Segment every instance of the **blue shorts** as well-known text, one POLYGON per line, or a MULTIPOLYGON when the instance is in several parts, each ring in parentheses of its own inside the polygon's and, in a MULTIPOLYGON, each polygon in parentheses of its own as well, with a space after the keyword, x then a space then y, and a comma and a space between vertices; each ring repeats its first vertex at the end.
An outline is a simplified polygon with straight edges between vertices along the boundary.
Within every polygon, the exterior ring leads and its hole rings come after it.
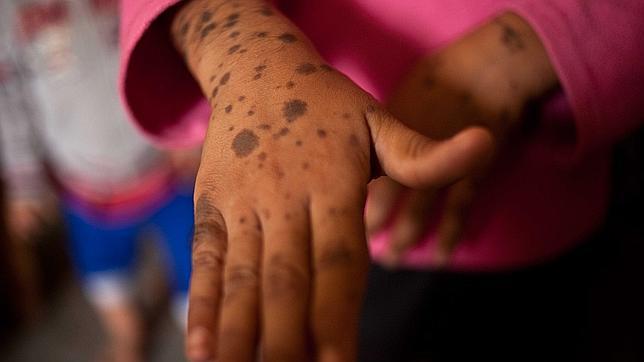
POLYGON ((166 262, 168 277, 172 291, 176 294, 186 294, 188 290, 191 266, 191 240, 193 225, 193 209, 192 192, 181 191, 174 194, 163 204, 148 215, 132 222, 115 225, 95 220, 81 214, 68 205, 64 205, 64 216, 71 246, 72 260, 76 269, 83 279, 88 280, 110 275, 130 276, 134 269, 138 249, 137 244, 142 232, 152 231, 158 238, 161 246, 162 256, 166 262))

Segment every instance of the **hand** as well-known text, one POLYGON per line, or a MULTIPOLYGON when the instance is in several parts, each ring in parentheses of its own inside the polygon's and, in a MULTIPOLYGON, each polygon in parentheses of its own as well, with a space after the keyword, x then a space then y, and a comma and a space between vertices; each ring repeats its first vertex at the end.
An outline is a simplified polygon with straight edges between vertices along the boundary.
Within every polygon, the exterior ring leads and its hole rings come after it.
POLYGON ((367 183, 379 169, 403 185, 414 187, 440 187, 461 178, 477 165, 464 156, 486 152, 491 142, 489 132, 476 127, 465 130, 439 143, 410 130, 380 107, 371 97, 337 71, 324 64, 303 35, 287 23, 279 14, 259 3, 235 7, 231 2, 191 2, 173 22, 178 47, 187 53, 188 63, 205 93, 209 96, 213 109, 196 184, 195 232, 186 354, 193 360, 254 361, 260 344, 263 361, 302 361, 310 358, 323 361, 355 361, 358 317, 368 264, 368 255, 364 233, 363 212, 367 183), (209 36, 199 39, 211 20, 217 30, 212 32, 214 48, 208 48, 209 36), (206 18, 196 36, 180 31, 206 18))
POLYGON ((440 52, 422 60, 411 70, 391 99, 388 109, 410 127, 434 139, 446 139, 469 127, 482 126, 490 131, 493 147, 483 153, 463 155, 463 159, 476 160, 480 167, 471 168, 471 173, 444 189, 434 187, 422 190, 410 190, 390 179, 378 180, 369 186, 370 198, 367 204, 366 221, 369 236, 391 224, 391 235, 382 262, 391 267, 398 266, 404 253, 423 239, 432 218, 438 217, 435 246, 432 250, 434 266, 441 267, 447 263, 467 224, 468 212, 486 168, 494 158, 493 150, 502 150, 507 137, 520 122, 526 106, 557 85, 557 80, 546 53, 536 35, 522 19, 512 14, 505 14, 440 52), (435 206, 438 194, 445 196, 439 215, 435 206))

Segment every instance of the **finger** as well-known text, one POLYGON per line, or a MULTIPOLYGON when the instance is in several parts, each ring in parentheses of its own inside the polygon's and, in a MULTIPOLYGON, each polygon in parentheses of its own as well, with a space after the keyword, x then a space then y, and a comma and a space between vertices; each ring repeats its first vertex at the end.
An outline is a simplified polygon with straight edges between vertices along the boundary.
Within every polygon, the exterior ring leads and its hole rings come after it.
POLYGON ((208 196, 202 195, 195 204, 195 227, 193 241, 191 285, 190 283, 188 323, 186 345, 186 356, 193 361, 206 361, 215 357, 215 337, 221 290, 221 277, 226 248, 227 239, 225 222, 221 214, 214 205, 208 196))
POLYGON ((383 261, 388 267, 394 267, 399 264, 401 256, 410 248, 418 243, 426 230, 428 218, 432 203, 435 197, 435 193, 432 189, 427 191, 412 191, 399 211, 394 222, 389 245, 383 261))
POLYGON ((356 361, 358 318, 365 286, 368 266, 368 253, 364 233, 363 215, 364 196, 347 197, 343 196, 330 198, 326 196, 312 201, 313 259, 313 275, 314 279, 311 321, 318 361, 356 361))
POLYGON ((474 184, 471 178, 467 178, 457 183, 449 188, 443 212, 437 232, 437 241, 434 253, 434 262, 438 267, 442 267, 448 262, 452 252, 460 239, 464 229, 465 221, 474 193, 474 184))
POLYGON ((265 241, 262 259, 262 345, 262 354, 265 361, 306 361, 307 345, 307 330, 310 283, 309 215, 304 203, 299 207, 295 208, 282 205, 273 208, 272 214, 269 222, 263 219, 265 241))
POLYGON ((372 181, 368 187, 368 200, 366 205, 365 218, 365 222, 368 236, 372 235, 382 229, 388 221, 397 202, 399 201, 401 193, 403 187, 396 182, 385 176, 372 181))
POLYGON ((261 253, 261 226, 255 213, 251 211, 235 212, 229 219, 228 247, 224 272, 223 295, 217 342, 217 359, 221 361, 254 361, 257 356, 256 352, 259 324, 259 269, 261 253))
POLYGON ((492 156, 494 148, 494 140, 490 131, 482 127, 471 127, 463 130, 451 138, 441 141, 434 141, 412 130, 386 112, 379 109, 365 114, 369 125, 376 154, 381 167, 385 173, 393 179, 409 187, 416 188, 437 188, 454 182, 466 176, 476 170, 492 156))

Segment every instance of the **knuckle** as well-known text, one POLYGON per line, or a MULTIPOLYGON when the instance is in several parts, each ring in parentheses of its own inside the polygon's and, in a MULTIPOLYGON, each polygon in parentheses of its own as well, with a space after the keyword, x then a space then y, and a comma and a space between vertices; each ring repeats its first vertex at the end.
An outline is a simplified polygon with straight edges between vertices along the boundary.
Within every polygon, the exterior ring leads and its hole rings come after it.
POLYGON ((361 253, 357 250, 349 247, 343 242, 338 242, 323 247, 315 258, 314 262, 315 266, 315 272, 322 272, 329 269, 350 268, 355 266, 362 261, 361 253))
POLYGON ((223 266, 224 262, 224 257, 222 252, 215 250, 205 249, 201 248, 197 248, 193 254, 193 259, 192 263, 195 270, 201 270, 216 271, 220 270, 223 266))
POLYGON ((308 278, 306 273, 279 255, 275 255, 269 262, 266 267, 265 273, 266 291, 268 297, 289 296, 302 294, 307 290, 308 282, 308 278))
POLYGON ((226 273, 225 278, 224 296, 225 300, 232 299, 240 290, 257 289, 259 286, 259 277, 257 268, 251 266, 241 265, 230 266, 226 273))

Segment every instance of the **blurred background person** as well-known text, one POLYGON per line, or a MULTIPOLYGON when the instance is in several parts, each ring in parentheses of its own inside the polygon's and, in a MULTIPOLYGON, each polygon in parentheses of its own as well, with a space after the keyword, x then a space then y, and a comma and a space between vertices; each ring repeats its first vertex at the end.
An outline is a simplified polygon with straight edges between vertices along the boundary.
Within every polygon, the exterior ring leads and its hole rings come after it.
POLYGON ((118 64, 118 31, 117 2, 110 0, 24 0, 16 1, 0 0, 0 55, 5 69, 0 90, 0 123, 3 169, 6 183, 8 227, 16 239, 28 239, 43 219, 52 214, 49 207, 52 199, 47 176, 50 169, 61 206, 61 215, 68 232, 71 259, 82 282, 85 294, 98 313, 109 339, 102 360, 125 362, 142 360, 144 334, 142 318, 134 300, 133 274, 138 241, 144 231, 153 229, 162 243, 172 295, 172 307, 178 323, 184 324, 190 265, 190 242, 192 223, 192 181, 198 160, 197 151, 161 152, 145 141, 128 122, 119 102, 116 84, 118 64))

